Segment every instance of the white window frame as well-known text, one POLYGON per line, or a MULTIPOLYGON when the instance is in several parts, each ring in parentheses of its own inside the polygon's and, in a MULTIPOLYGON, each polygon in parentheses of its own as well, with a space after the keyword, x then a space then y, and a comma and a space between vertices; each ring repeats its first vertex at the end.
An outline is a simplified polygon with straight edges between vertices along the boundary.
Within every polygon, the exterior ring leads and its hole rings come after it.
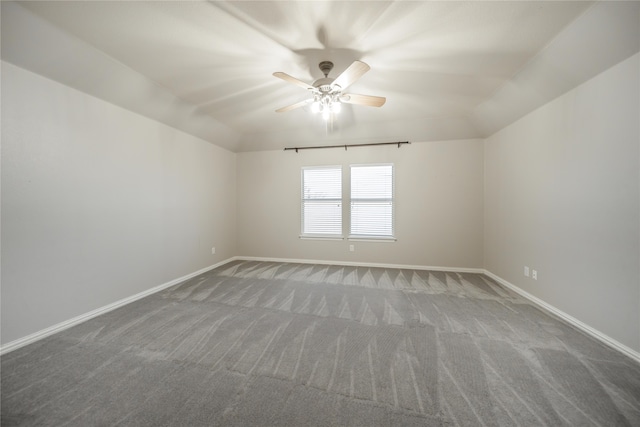
POLYGON ((300 238, 307 239, 344 240, 344 186, 343 165, 327 165, 325 166, 305 166, 301 168, 301 183, 300 187, 301 191, 300 198, 300 238), (305 202, 309 202, 307 201, 326 203, 339 203, 340 219, 340 234, 320 233, 311 233, 305 232, 305 202), (305 174, 305 170, 320 170, 322 169, 338 169, 340 172, 340 193, 339 198, 306 198, 304 193, 305 185, 304 180, 305 174))
POLYGON ((396 241, 395 232, 395 207, 396 203, 395 196, 395 167, 393 163, 370 163, 366 164, 353 164, 349 165, 349 196, 349 230, 348 239, 356 241, 360 240, 365 241, 376 241, 389 242, 396 241), (372 201, 378 202, 382 201, 391 203, 391 235, 361 234, 352 234, 353 208, 354 203, 363 202, 374 202, 372 201), (353 177, 353 173, 352 172, 354 167, 375 167, 378 166, 391 166, 391 198, 382 199, 380 198, 361 198, 355 199, 352 197, 353 193, 353 189, 351 188, 353 177))

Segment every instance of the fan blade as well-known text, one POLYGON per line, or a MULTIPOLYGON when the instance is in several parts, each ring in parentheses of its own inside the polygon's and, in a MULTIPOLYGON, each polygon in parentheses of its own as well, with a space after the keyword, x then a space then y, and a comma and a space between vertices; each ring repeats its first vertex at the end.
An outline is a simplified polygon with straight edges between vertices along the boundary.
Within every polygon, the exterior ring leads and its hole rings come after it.
POLYGON ((312 86, 287 74, 282 72, 276 72, 272 75, 283 80, 301 87, 308 90, 312 90, 316 89, 312 86))
POLYGON ((344 90, 345 89, 356 81, 370 69, 369 65, 361 61, 356 60, 342 73, 333 81, 332 86, 339 86, 340 90, 344 90))
POLYGON ((309 104, 314 100, 312 99, 308 99, 285 107, 283 107, 279 109, 275 111, 277 112, 286 112, 309 104))
POLYGON ((340 101, 345 103, 368 106, 373 107, 380 107, 385 104, 387 98, 383 97, 373 96, 353 94, 345 94, 340 97, 340 101))

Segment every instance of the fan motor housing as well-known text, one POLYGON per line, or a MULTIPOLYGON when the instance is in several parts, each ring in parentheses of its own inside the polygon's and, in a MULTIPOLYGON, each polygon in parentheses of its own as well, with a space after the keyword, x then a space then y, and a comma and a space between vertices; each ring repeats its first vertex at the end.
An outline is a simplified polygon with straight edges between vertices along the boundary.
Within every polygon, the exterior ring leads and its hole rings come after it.
POLYGON ((331 83, 335 80, 332 78, 331 78, 326 77, 315 80, 311 85, 319 89, 323 92, 326 92, 331 91, 331 83))

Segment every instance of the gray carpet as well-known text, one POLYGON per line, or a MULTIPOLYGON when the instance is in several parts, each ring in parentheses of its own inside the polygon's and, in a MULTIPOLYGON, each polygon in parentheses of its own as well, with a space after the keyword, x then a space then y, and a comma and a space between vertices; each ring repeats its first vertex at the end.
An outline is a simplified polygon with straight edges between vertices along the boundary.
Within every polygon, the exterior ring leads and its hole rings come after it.
POLYGON ((130 425, 153 426, 317 426, 428 426, 432 425, 507 426, 609 426, 640 425, 640 365, 544 313, 483 275, 428 271, 237 261, 1 357, 1 425, 76 426, 130 425))

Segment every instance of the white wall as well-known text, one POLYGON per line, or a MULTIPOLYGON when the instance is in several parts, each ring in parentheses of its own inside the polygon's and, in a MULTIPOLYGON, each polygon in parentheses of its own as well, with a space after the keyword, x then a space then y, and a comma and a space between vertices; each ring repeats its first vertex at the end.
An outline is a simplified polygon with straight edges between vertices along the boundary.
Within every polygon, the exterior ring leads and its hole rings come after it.
POLYGON ((194 137, 9 64, 2 61, 2 344, 9 342, 206 267, 236 254, 235 239, 235 154, 194 137), (211 246, 216 246, 217 254, 211 255, 211 246))
POLYGON ((455 141, 414 143, 400 147, 386 146, 366 148, 306 150, 298 152, 269 151, 238 153, 238 254, 244 256, 396 264, 424 266, 482 268, 483 194, 483 144, 481 140, 459 140, 455 141), (345 170, 350 164, 394 162, 396 197, 395 221, 397 241, 392 243, 306 240, 300 238, 300 201, 301 167, 317 165, 342 165, 345 170), (349 244, 355 244, 355 252, 348 252, 349 244))
POLYGON ((640 58, 636 54, 495 134, 485 141, 485 201, 484 264, 486 269, 631 348, 640 352, 640 209, 639 162, 640 150, 640 58), (538 281, 523 277, 524 265, 538 270, 538 281))

